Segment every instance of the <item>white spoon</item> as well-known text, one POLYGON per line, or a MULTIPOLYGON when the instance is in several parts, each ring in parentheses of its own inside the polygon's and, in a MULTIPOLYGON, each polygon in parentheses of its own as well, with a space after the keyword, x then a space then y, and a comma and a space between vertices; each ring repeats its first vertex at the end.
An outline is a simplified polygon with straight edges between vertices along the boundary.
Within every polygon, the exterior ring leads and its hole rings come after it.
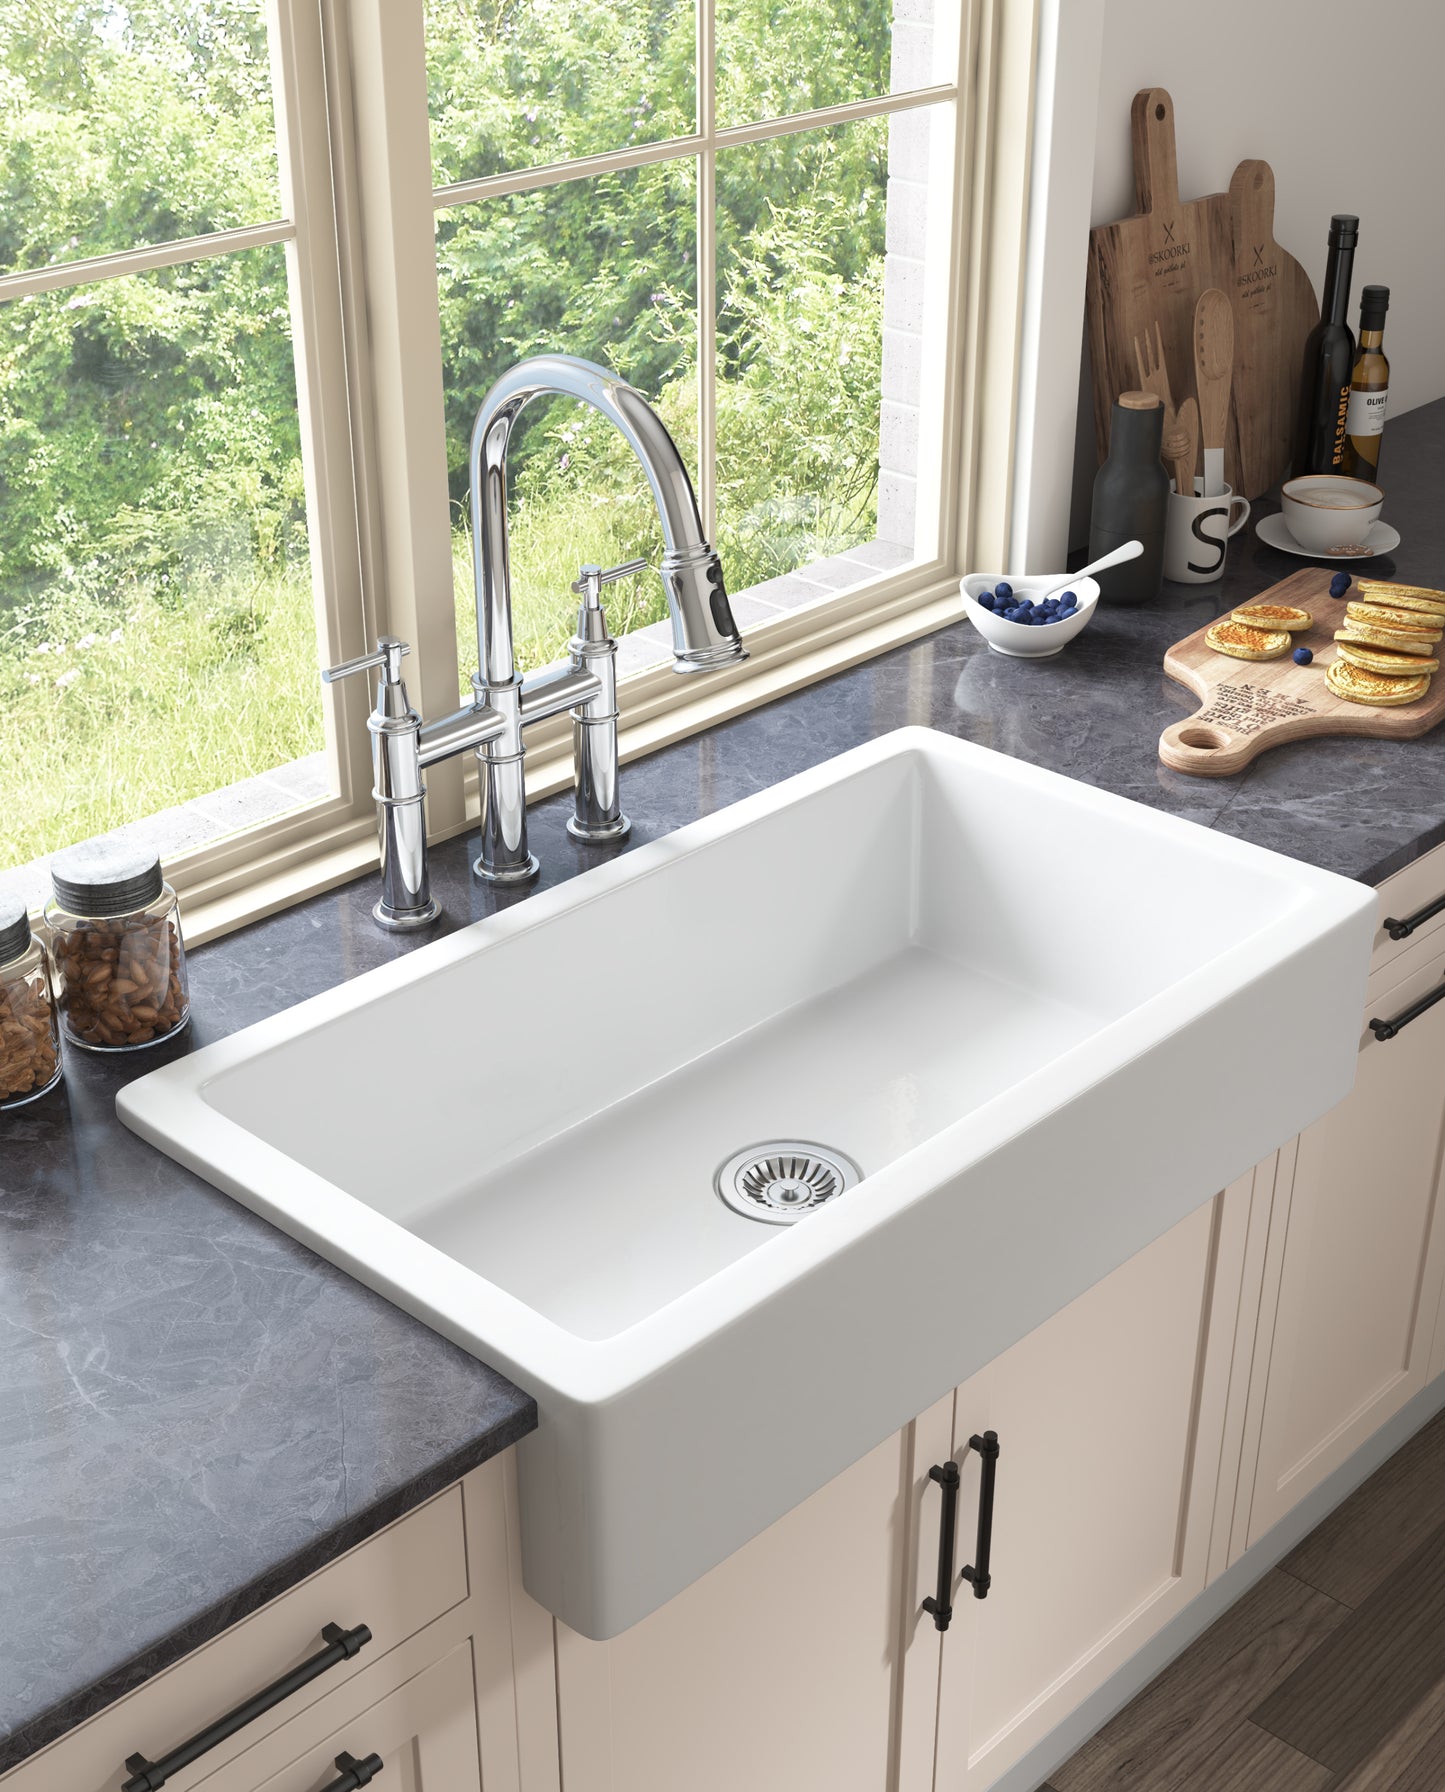
POLYGON ((1040 596, 1034 598, 1035 606, 1039 605, 1049 596, 1097 572, 1139 557, 1144 551, 1142 542, 1135 538, 1048 586, 1040 596))

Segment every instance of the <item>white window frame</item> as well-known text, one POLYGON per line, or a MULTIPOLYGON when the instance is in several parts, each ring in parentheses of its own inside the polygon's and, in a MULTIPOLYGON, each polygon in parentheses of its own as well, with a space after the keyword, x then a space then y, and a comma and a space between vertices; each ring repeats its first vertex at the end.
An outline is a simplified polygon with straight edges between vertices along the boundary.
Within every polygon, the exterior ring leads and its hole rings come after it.
MULTIPOLYGON (((284 221, 0 280, 0 300, 20 282, 79 283, 266 242, 287 245, 320 649, 327 661, 360 655, 382 631, 412 643, 407 685, 424 715, 455 708, 458 669, 433 218, 439 206, 555 183, 559 171, 545 167, 433 190, 422 0, 270 0, 284 221)), ((955 82, 744 127, 717 127, 711 86, 714 0, 699 0, 699 130, 690 136, 568 163, 565 179, 680 155, 699 158, 699 324, 704 345, 714 329, 712 172, 718 152, 739 143, 928 106, 952 106, 950 252, 938 262, 934 340, 944 343, 940 418, 922 433, 940 444, 940 461, 919 484, 938 493, 937 554, 748 630, 749 662, 735 671, 699 680, 652 667, 623 680, 620 752, 625 762, 942 626, 960 614, 956 580, 968 566, 1005 566, 1013 485, 1039 9, 1050 0, 961 0, 955 82)), ((375 864, 365 679, 331 687, 324 701, 328 760, 339 795, 167 862, 186 903, 188 938, 197 943, 355 876, 375 864)), ((478 809, 474 769, 455 760, 428 772, 429 835, 440 840, 473 826, 478 809)), ((570 731, 561 717, 528 732, 528 797, 536 800, 570 783, 570 731)), ((710 529, 714 512, 712 384, 702 381, 700 498, 710 529)))

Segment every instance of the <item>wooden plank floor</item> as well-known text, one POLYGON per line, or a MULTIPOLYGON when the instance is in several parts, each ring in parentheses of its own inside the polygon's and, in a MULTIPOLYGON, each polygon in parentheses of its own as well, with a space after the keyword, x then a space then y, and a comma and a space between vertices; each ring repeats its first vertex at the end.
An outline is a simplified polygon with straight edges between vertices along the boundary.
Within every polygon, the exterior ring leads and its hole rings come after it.
POLYGON ((1408 1443, 1060 1769, 1040 1792, 1445 1792, 1445 1418, 1443 1413, 1408 1443))

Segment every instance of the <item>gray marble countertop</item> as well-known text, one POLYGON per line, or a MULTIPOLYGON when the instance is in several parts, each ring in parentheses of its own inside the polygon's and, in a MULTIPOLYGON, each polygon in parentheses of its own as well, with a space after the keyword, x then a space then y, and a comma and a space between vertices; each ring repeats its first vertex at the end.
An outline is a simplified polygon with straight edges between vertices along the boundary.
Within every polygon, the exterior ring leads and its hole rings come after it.
MULTIPOLYGON (((127 1132, 113 1116, 114 1090, 143 1067, 71 1056, 61 1090, 0 1123, 0 1763, 2 1771, 532 1428, 536 1409, 526 1395, 127 1132)), ((1415 743, 1332 738, 1274 750, 1236 779, 1194 780, 1159 765, 1158 734, 1196 704, 1159 670, 1165 647, 1305 563, 1259 544, 1250 525, 1235 541, 1225 588, 1173 589, 1145 610, 1103 610, 1059 659, 1031 662, 996 657, 963 622, 626 767, 625 798, 636 846, 900 725, 930 725, 1366 882, 1377 882, 1445 839, 1445 730, 1415 743)), ((191 1038, 146 1060, 146 1070, 414 948, 372 926, 370 878, 302 904, 193 954, 191 1038)), ((1371 575, 1445 586, 1445 400, 1391 421, 1386 440, 1387 515, 1403 533, 1397 553, 1369 565, 1371 575)), ((469 840, 436 851, 433 882, 447 912, 431 938, 527 898, 488 891, 468 875, 469 840)), ((569 840, 561 797, 531 811, 544 888, 611 856, 569 840)))

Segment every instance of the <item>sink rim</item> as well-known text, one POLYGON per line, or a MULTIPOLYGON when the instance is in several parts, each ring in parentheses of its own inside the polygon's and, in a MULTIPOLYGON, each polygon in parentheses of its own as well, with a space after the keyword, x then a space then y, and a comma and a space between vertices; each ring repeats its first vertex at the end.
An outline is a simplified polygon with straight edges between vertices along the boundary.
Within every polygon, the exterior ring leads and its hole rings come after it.
POLYGON ((369 1007, 380 996, 445 974, 451 967, 516 935, 534 931, 618 889, 661 873, 673 862, 875 764, 912 752, 949 758, 1027 787, 1067 788, 1071 803, 1173 835, 1225 865, 1234 860, 1257 874, 1263 849, 939 731, 917 726, 894 731, 770 787, 283 1011, 131 1083, 117 1094, 117 1112, 127 1126, 416 1317, 525 1384, 540 1383, 582 1405, 600 1405, 683 1357, 838 1254, 858 1247, 902 1212, 969 1170, 1279 964, 1311 950, 1314 932, 1347 920, 1374 899, 1367 887, 1291 859, 1280 887, 1296 899, 1241 939, 1229 940, 1174 982, 1102 1026, 866 1178, 867 1200, 838 1199, 608 1338, 583 1339, 211 1107, 204 1094, 212 1080, 285 1042, 369 1007), (1305 908, 1313 915, 1305 945, 1296 945, 1305 908))

